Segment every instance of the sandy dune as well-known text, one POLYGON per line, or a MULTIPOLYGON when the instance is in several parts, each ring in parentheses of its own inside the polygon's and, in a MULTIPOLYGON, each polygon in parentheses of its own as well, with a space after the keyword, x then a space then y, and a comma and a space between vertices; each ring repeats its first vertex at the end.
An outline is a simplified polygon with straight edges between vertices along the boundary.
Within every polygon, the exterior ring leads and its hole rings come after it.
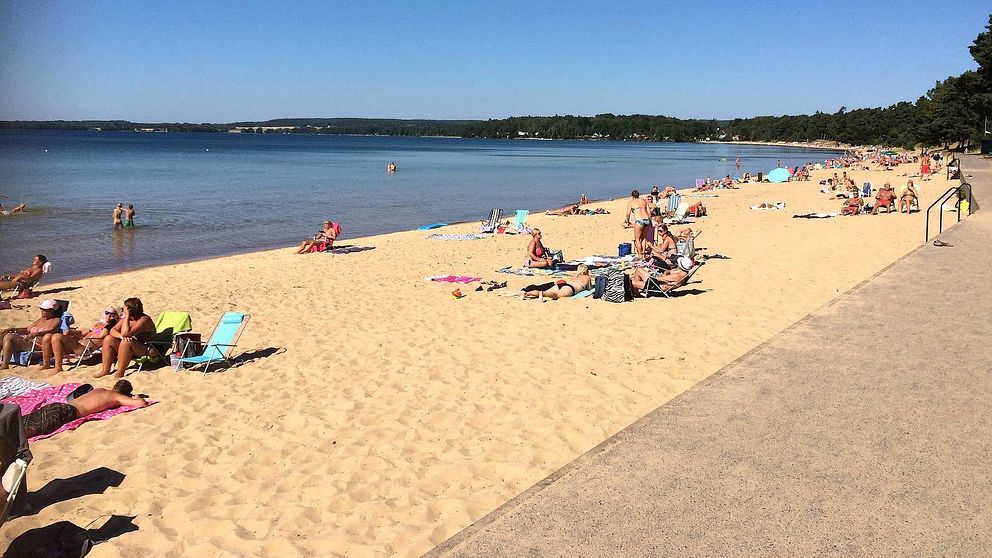
MULTIPOLYGON (((123 482, 100 493, 57 499, 31 516, 14 519, 0 530, 4 544, 31 529, 66 520, 83 527, 104 515, 133 516, 138 529, 97 547, 92 556, 349 556, 416 555, 426 551, 599 442, 921 244, 924 214, 864 216, 816 220, 791 219, 792 213, 839 210, 840 203, 817 191, 825 170, 806 183, 747 185, 705 201, 711 215, 697 221, 703 253, 729 256, 705 263, 683 296, 616 305, 590 299, 527 303, 497 294, 544 279, 497 274, 495 268, 523 262, 528 236, 504 236, 468 242, 429 240, 417 230, 365 239, 347 239, 347 217, 342 243, 375 246, 375 250, 345 255, 294 255, 286 249, 45 285, 42 291, 70 299, 79 323, 89 325, 106 305, 139 295, 151 315, 174 308, 191 312, 196 330, 208 332, 222 311, 236 309, 254 315, 240 345, 254 359, 214 375, 158 369, 129 376, 136 388, 163 403, 35 443, 30 479, 32 490, 104 467, 124 475, 123 482), (450 297, 454 284, 425 282, 424 276, 449 273, 509 281, 510 289, 488 293, 463 285, 464 299, 450 297), (750 204, 785 201, 785 211, 751 211, 750 204)), ((612 253, 632 234, 620 226, 625 199, 601 203, 610 216, 532 217, 549 247, 563 249, 567 257, 612 253)), ((915 167, 908 164, 890 172, 851 172, 857 182, 891 180, 898 189, 915 167)), ((26 324, 39 314, 31 305, 0 313, 0 328, 26 324)), ((942 177, 921 183, 924 207, 947 187, 942 177)), ((92 367, 65 374, 61 381, 84 381, 96 370, 92 367)), ((458 234, 478 228, 468 223, 437 231, 458 234)), ((36 379, 40 373, 15 367, 11 372, 36 379)))

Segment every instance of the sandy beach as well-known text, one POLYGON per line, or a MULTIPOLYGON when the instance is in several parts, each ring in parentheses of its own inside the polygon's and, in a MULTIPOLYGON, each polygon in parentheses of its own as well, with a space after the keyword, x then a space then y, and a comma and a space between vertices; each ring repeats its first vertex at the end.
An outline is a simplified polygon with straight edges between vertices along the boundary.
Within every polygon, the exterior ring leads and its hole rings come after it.
MULTIPOLYGON (((80 326, 95 322, 104 307, 138 295, 152 317, 165 310, 188 310, 195 330, 208 334, 222 312, 235 309, 253 315, 236 352, 246 357, 240 365, 209 375, 165 368, 129 375, 136 389, 161 403, 36 442, 29 480, 32 493, 77 477, 107 479, 102 467, 119 473, 119 483, 91 482, 86 494, 49 495, 35 514, 9 521, 0 531, 4 546, 27 531, 61 521, 98 526, 110 515, 131 516, 138 529, 97 546, 90 556, 412 556, 422 554, 598 443, 909 252, 923 242, 925 213, 846 217, 818 220, 792 219, 793 213, 840 211, 841 201, 820 192, 818 182, 835 171, 814 171, 810 182, 747 185, 702 199, 710 213, 693 224, 702 254, 727 256, 707 261, 681 296, 612 304, 589 298, 539 303, 500 295, 545 278, 499 274, 494 269, 523 263, 529 236, 505 235, 463 242, 427 239, 428 231, 410 231, 368 238, 349 238, 347 217, 332 215, 345 229, 339 244, 375 247, 355 254, 295 256, 289 248, 64 282, 46 280, 36 297, 0 314, 0 328, 27 325, 38 316, 37 304, 46 297, 69 299, 80 326), (475 292, 476 286, 429 282, 424 277, 451 274, 509 282, 507 290, 475 292), (749 205, 785 201, 784 210, 753 211, 749 205), (449 293, 458 286, 468 296, 455 300, 449 293)), ((626 198, 589 205, 608 209, 609 215, 556 217, 534 213, 527 222, 543 230, 545 244, 571 258, 597 254, 613 255, 633 234, 621 226, 626 198)), ((848 171, 857 183, 890 181, 897 190, 919 166, 906 164, 892 171, 848 171)), ((918 184, 923 210, 948 187, 941 173, 918 184)), ((49 380, 53 383, 85 381, 109 388, 112 379, 91 380, 96 367, 82 367, 49 380)), ((477 224, 462 224, 431 231, 452 234, 478 231, 477 224)), ((38 380, 40 371, 12 366, 11 374, 38 380)))

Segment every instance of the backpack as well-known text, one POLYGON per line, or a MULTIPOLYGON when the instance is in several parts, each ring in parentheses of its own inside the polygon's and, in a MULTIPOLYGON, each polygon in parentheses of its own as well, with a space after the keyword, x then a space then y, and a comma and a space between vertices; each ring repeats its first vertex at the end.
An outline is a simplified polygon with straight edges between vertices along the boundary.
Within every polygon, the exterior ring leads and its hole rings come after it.
POLYGON ((630 278, 624 271, 614 270, 607 274, 606 285, 602 299, 617 303, 633 300, 633 290, 630 278))

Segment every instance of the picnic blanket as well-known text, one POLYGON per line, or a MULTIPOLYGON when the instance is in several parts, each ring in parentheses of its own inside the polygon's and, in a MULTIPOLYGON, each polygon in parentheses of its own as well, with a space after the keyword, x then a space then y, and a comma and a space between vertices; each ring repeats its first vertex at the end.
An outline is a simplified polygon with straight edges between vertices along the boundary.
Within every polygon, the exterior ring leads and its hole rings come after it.
POLYGON ((36 382, 15 376, 0 378, 0 401, 11 397, 23 395, 28 392, 51 386, 46 383, 36 382))
POLYGON ((332 247, 324 251, 324 253, 335 254, 345 254, 368 251, 376 248, 372 246, 342 245, 332 247))
POLYGON ((481 277, 447 275, 445 276, 432 276, 426 277, 426 280, 437 282, 459 283, 466 284, 477 281, 481 281, 481 277))
POLYGON ((434 233, 427 236, 428 239, 461 241, 476 240, 490 238, 494 235, 490 233, 479 233, 457 234, 450 234, 434 233))
POLYGON ((508 266, 496 270, 497 272, 522 276, 565 276, 564 272, 559 270, 551 269, 537 268, 508 266))
MULTIPOLYGON (((2 402, 7 403, 19 405, 22 415, 26 415, 41 407, 53 403, 65 403, 68 395, 82 384, 78 383, 69 383, 59 386, 49 386, 41 389, 28 392, 23 395, 9 398, 2 402)), ((120 407, 81 417, 64 425, 54 432, 29 438, 31 442, 51 437, 63 431, 76 429, 85 422, 96 420, 105 420, 117 415, 135 410, 141 407, 125 407, 120 407)), ((148 401, 149 405, 156 403, 155 401, 148 401)))
POLYGON ((840 211, 835 213, 817 213, 797 214, 793 215, 793 218, 819 219, 836 217, 841 215, 840 211))

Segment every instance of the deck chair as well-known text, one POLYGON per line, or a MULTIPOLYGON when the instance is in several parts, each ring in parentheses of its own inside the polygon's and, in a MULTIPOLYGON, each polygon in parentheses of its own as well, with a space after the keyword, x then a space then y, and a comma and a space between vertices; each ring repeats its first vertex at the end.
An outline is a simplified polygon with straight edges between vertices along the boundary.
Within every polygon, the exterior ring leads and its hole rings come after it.
POLYGON ((6 292, 12 293, 9 296, 10 299, 18 298, 23 290, 33 290, 41 281, 47 273, 51 270, 52 262, 48 261, 42 266, 42 276, 29 284, 19 283, 11 289, 8 289, 4 291, 0 291, 0 300, 3 300, 3 293, 6 292))
POLYGON ((513 228, 522 233, 531 231, 526 225, 526 221, 528 214, 528 210, 517 210, 513 224, 513 228))
MULTIPOLYGON (((212 362, 228 362, 230 355, 250 318, 249 314, 237 312, 225 312, 218 322, 206 345, 202 354, 194 356, 177 358, 176 371, 185 365, 195 366, 205 364, 204 375, 208 372, 212 362)), ((187 341, 186 345, 181 349, 180 354, 185 354, 190 341, 187 341)))
POLYGON ((666 212, 669 216, 670 215, 674 214, 679 205, 681 201, 681 196, 676 193, 669 196, 668 201, 666 212))
POLYGON ((160 313, 155 322, 156 332, 155 336, 145 344, 148 355, 135 359, 139 365, 137 371, 141 371, 144 364, 154 361, 158 358, 167 359, 167 354, 172 347, 175 334, 190 331, 192 327, 191 319, 189 313, 176 311, 168 311, 160 313), (153 355, 157 352, 158 356, 153 355))
POLYGON ((12 509, 20 506, 23 502, 26 491, 24 482, 28 465, 33 459, 23 425, 23 419, 19 406, 12 404, 0 404, 0 473, 2 489, 0 493, 0 526, 4 523, 12 509))
POLYGON ((490 213, 489 218, 481 223, 480 232, 487 233, 491 233, 496 232, 502 217, 502 210, 498 208, 494 208, 490 213))
POLYGON ((873 188, 871 182, 863 182, 861 197, 868 200, 871 196, 872 190, 873 188))
POLYGON ((672 213, 670 218, 663 219, 665 224, 678 224, 686 222, 686 215, 690 204, 686 201, 680 201, 676 210, 672 213))
POLYGON ((656 279, 653 275, 648 277, 644 287, 640 292, 640 296, 646 298, 652 295, 660 295, 667 298, 671 298, 669 293, 686 285, 699 268, 698 264, 692 268, 683 279, 675 283, 664 283, 656 279))
MULTIPOLYGON (((71 302, 59 299, 55 299, 57 306, 58 313, 62 321, 60 325, 61 331, 64 334, 68 332, 72 327, 74 325, 75 321, 69 310, 71 306, 71 302)), ((38 344, 39 346, 40 339, 36 337, 32 340, 32 344, 29 353, 32 353, 28 358, 28 363, 33 359, 33 353, 40 350, 38 344)))

